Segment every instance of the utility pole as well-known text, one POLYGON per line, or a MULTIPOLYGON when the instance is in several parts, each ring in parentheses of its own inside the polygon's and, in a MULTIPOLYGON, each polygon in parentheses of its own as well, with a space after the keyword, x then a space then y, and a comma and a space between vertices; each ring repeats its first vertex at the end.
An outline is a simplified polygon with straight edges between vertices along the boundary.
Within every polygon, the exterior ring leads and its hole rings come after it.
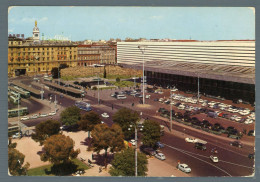
POLYGON ((99 95, 99 74, 97 74, 98 76, 98 104, 100 104, 99 95))
POLYGON ((43 100, 43 95, 44 91, 43 90, 43 86, 41 86, 41 100, 43 100))

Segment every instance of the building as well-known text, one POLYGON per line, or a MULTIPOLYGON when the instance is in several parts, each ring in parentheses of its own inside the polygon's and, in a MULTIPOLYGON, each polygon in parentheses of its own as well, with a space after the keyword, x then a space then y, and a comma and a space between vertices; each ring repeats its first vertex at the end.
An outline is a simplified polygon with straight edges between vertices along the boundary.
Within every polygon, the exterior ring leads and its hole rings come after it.
POLYGON ((25 39, 9 36, 8 41, 8 76, 12 76, 24 74, 29 75, 39 74, 46 73, 50 73, 53 67, 57 67, 61 64, 66 64, 70 67, 77 66, 77 45, 68 41, 43 41, 39 39, 39 29, 36 21, 33 31, 33 37, 25 39))
POLYGON ((81 66, 86 66, 96 64, 115 64, 116 62, 116 50, 115 46, 103 45, 96 45, 90 44, 92 45, 78 45, 78 65, 81 66))
POLYGON ((200 92, 205 94, 223 97, 227 99, 240 99, 254 103, 255 99, 255 41, 197 41, 181 40, 183 41, 159 42, 117 42, 117 60, 118 64, 128 67, 139 69, 143 69, 143 58, 145 62, 145 74, 147 77, 147 82, 150 84, 154 84, 165 87, 175 86, 180 89, 196 93, 199 87, 200 92), (144 53, 137 47, 141 45, 146 46, 144 53))

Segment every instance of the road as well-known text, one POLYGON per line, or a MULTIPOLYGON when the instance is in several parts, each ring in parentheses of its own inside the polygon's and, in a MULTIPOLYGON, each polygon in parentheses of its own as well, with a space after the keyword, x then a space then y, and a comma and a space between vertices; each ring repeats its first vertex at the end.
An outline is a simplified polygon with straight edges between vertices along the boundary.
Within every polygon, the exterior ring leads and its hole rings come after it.
MULTIPOLYGON (((174 121, 172 132, 169 132, 167 128, 165 134, 160 140, 166 145, 161 151, 167 156, 165 162, 173 166, 177 166, 177 161, 188 164, 192 170, 191 176, 247 176, 252 174, 252 168, 254 164, 253 160, 248 158, 248 153, 253 153, 254 149, 253 143, 254 141, 252 137, 245 137, 241 139, 244 140, 250 144, 245 144, 243 148, 234 147, 229 145, 231 139, 222 136, 220 137, 197 130, 178 123, 174 121), (208 142, 206 151, 202 151, 194 148, 194 144, 185 142, 183 138, 191 136, 194 138, 199 138, 208 142), (217 163, 212 163, 209 157, 211 154, 211 149, 217 147, 218 151, 217 155, 220 161, 217 163)), ((106 90, 108 91, 101 91, 100 98, 104 102, 98 106, 97 101, 97 94, 94 95, 92 91, 88 92, 84 99, 91 104, 94 111, 100 114, 104 112, 108 113, 110 117, 108 118, 102 118, 104 122, 111 126, 113 123, 111 116, 119 109, 123 107, 130 107, 137 111, 143 113, 142 117, 155 120, 169 127, 169 122, 155 116, 155 110, 147 109, 142 109, 136 105, 140 99, 129 96, 125 101, 120 101, 110 97, 110 93, 115 91, 106 90), (136 104, 132 107, 131 107, 132 103, 136 104), (113 109, 111 108, 113 103, 113 109)), ((74 105, 75 99, 69 96, 65 96, 64 98, 57 97, 58 103, 61 103, 61 107, 68 107, 74 105)), ((46 118, 39 118, 34 120, 22 121, 28 126, 34 126, 39 123, 46 120, 46 118)), ((44 89, 45 99, 51 93, 58 96, 58 93, 44 89)), ((146 102, 154 107, 154 101, 150 99, 146 102)), ((59 116, 57 115, 52 118, 59 120, 59 116)), ((252 124, 251 126, 242 126, 252 128, 252 124)), ((39 89, 41 87, 32 86, 39 89)), ((162 106, 158 105, 156 109, 162 106)), ((220 122, 227 122, 225 121, 217 121, 220 122)), ((85 111, 81 112, 85 114, 85 111)), ((25 82, 29 84, 26 80, 25 82)))

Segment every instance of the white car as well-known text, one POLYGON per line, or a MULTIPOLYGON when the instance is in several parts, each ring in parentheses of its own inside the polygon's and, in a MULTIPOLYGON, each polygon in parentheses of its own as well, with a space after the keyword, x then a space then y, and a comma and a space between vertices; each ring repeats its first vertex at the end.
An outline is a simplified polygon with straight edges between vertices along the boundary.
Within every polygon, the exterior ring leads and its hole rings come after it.
POLYGON ((185 138, 185 141, 189 143, 195 143, 196 141, 196 139, 189 138, 185 138))
POLYGON ((156 153, 155 156, 157 158, 160 160, 165 160, 166 158, 164 154, 162 153, 156 153))
POLYGON ((31 119, 35 119, 39 117, 37 116, 39 115, 35 114, 30 117, 31 119))
POLYGON ((104 113, 100 115, 103 116, 101 117, 107 118, 110 116, 106 113, 104 113))
POLYGON ((19 133, 14 134, 16 135, 12 135, 12 138, 15 139, 19 138, 19 133))
POLYGON ((48 114, 51 116, 52 116, 56 114, 56 113, 57 112, 53 111, 48 114))
POLYGON ((130 142, 134 147, 136 145, 136 141, 133 139, 131 139, 130 142))
POLYGON ((237 122, 241 120, 242 118, 238 116, 238 117, 235 118, 235 122, 236 120, 237 122))
POLYGON ((174 92, 179 90, 177 88, 173 88, 171 91, 174 92))
POLYGON ((219 161, 218 158, 218 157, 211 155, 210 158, 214 163, 217 163, 219 161))
POLYGON ((179 164, 177 165, 177 169, 178 169, 186 173, 190 173, 191 172, 191 168, 186 164, 179 164))
POLYGON ((207 103, 205 102, 201 105, 203 106, 207 106, 207 103))
POLYGON ((48 114, 40 114, 40 117, 44 117, 48 116, 48 114))
POLYGON ((246 119, 244 123, 245 124, 249 124, 253 123, 253 120, 251 119, 246 119))
POLYGON ((246 110, 242 110, 244 111, 241 111, 238 113, 244 116, 250 114, 250 111, 246 110))
POLYGON ((165 99, 161 98, 160 97, 159 102, 163 102, 163 100, 165 99))
POLYGON ((21 119, 21 121, 29 120, 30 118, 27 116, 23 116, 21 119))

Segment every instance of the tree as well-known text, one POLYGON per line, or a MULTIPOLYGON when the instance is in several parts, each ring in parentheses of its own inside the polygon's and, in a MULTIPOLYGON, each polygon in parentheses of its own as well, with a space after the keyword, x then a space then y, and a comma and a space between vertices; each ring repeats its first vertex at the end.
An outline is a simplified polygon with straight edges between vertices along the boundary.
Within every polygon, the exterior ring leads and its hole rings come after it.
POLYGON ((57 67, 53 67, 51 71, 51 73, 54 79, 57 79, 59 75, 59 69, 57 67))
POLYGON ((107 76, 105 66, 104 68, 104 72, 103 77, 106 78, 107 76))
POLYGON ((117 124, 113 124, 110 129, 111 130, 112 138, 110 145, 110 151, 112 152, 116 152, 120 151, 125 148, 124 141, 124 135, 122 131, 122 128, 117 124))
POLYGON ((60 64, 59 68, 56 67, 52 68, 51 72, 53 76, 53 78, 58 79, 56 78, 60 77, 60 70, 65 68, 70 67, 66 64, 60 64))
POLYGON ((133 111, 127 108, 123 108, 119 110, 113 115, 113 121, 119 125, 121 127, 124 134, 124 138, 126 139, 130 139, 134 135, 134 131, 132 130, 128 130, 129 126, 138 123, 136 122, 140 120, 139 115, 136 111, 133 111))
POLYGON ((83 116, 82 116, 80 121, 78 121, 79 128, 80 130, 89 131, 93 130, 94 126, 98 124, 100 124, 101 120, 101 119, 98 113, 97 113, 93 111, 85 113, 83 116))
MULTIPOLYGON (((124 150, 119 153, 116 153, 112 162, 112 166, 109 171, 109 172, 111 175, 112 176, 134 176, 135 174, 135 151, 131 147, 124 150)), ((148 162, 148 161, 145 154, 138 152, 137 163, 137 172, 138 176, 146 176, 146 173, 148 170, 147 166, 148 162)))
POLYGON ((35 141, 40 143, 40 145, 43 145, 44 141, 51 136, 54 135, 58 134, 60 131, 60 122, 55 120, 48 120, 44 122, 42 122, 36 125, 35 129, 35 133, 32 134, 32 139, 35 141))
POLYGON ((76 124, 80 119, 80 110, 79 108, 75 106, 70 106, 72 107, 69 107, 62 111, 60 115, 62 124, 65 125, 70 126, 76 124))
POLYGON ((151 120, 145 120, 144 124, 142 125, 144 126, 143 129, 143 135, 142 140, 144 145, 152 147, 155 147, 156 142, 159 141, 160 141, 160 126, 158 122, 151 120))
POLYGON ((22 175, 26 175, 27 173, 27 171, 30 165, 28 162, 24 165, 23 166, 25 156, 17 150, 14 148, 9 147, 8 150, 8 163, 9 173, 12 175, 17 176, 22 175))
POLYGON ((105 167, 107 167, 107 154, 109 147, 111 152, 119 151, 124 148, 124 145, 123 134, 119 125, 114 125, 110 128, 105 124, 97 124, 92 131, 92 139, 91 144, 95 152, 99 153, 100 151, 104 149, 105 151, 105 167))
POLYGON ((45 162, 48 161, 56 165, 61 164, 67 163, 71 162, 71 159, 73 159, 77 157, 80 152, 80 149, 74 150, 74 141, 68 136, 67 136, 59 134, 57 135, 53 135, 47 139, 44 143, 44 145, 43 149, 44 153, 42 154, 41 155, 41 160, 45 162))
POLYGON ((118 76, 116 79, 116 82, 120 82, 120 78, 118 76))

